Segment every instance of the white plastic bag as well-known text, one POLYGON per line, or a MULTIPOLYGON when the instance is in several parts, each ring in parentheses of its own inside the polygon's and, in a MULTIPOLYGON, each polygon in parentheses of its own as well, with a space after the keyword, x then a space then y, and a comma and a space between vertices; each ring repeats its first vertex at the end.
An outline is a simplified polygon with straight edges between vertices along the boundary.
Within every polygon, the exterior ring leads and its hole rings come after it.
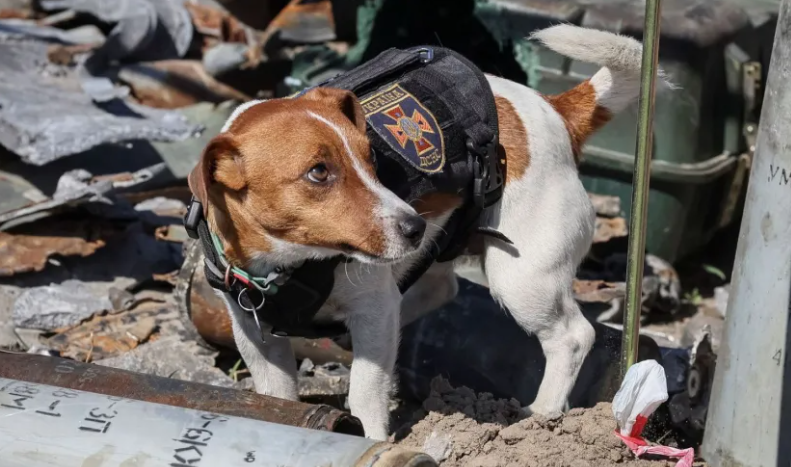
POLYGON ((633 365, 629 368, 622 384, 613 401, 612 409, 619 426, 620 432, 623 436, 639 437, 648 418, 658 407, 668 399, 667 384, 663 367, 654 360, 647 360, 633 365))
POLYGON ((675 467, 691 467, 694 459, 694 449, 678 449, 665 446, 650 446, 641 436, 642 431, 650 415, 663 403, 668 399, 666 377, 663 367, 654 360, 648 360, 633 365, 629 369, 620 388, 613 401, 612 410, 618 424, 618 429, 615 434, 622 440, 637 457, 647 454, 663 455, 667 457, 679 459, 675 467))

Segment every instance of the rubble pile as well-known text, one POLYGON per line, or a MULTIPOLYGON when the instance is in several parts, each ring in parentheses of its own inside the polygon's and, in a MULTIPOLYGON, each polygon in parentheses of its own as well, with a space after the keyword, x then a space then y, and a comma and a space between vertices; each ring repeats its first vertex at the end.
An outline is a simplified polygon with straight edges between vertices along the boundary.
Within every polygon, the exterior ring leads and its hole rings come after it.
POLYGON ((398 443, 427 452, 444 467, 513 467, 518 466, 541 467, 625 466, 636 467, 673 467, 676 462, 663 459, 636 459, 626 446, 612 433, 618 428, 610 404, 603 402, 589 409, 574 408, 561 418, 551 420, 537 414, 526 418, 521 414, 517 400, 499 400, 486 393, 478 394, 466 387, 454 388, 439 376, 432 383, 432 391, 412 420, 400 428, 395 435, 398 443))
MULTIPOLYGON (((355 31, 354 15, 327 0, 311 2, 292 1, 278 9, 267 2, 231 2, 164 0, 125 0, 108 9, 104 0, 41 0, 35 3, 0 0, 0 195, 0 350, 24 351, 243 390, 253 390, 249 374, 235 351, 228 314, 204 279, 199 245, 187 237, 181 225, 190 195, 185 179, 204 148, 239 103, 254 98, 281 97, 307 85, 304 76, 317 78, 362 56, 347 31, 355 31)), ((403 442, 443 456, 444 465, 545 465, 543 458, 558 454, 569 459, 556 465, 633 464, 610 436, 605 442, 604 406, 571 412, 562 422, 533 418, 520 422, 517 407, 528 403, 542 372, 540 347, 507 319, 491 300, 479 272, 461 269, 458 274, 469 281, 453 304, 406 327, 399 362, 401 407, 425 399, 426 418, 415 425, 403 442), (513 365, 488 379, 499 382, 496 396, 519 399, 509 403, 430 381, 438 374, 449 374, 480 392, 488 383, 476 373, 476 359, 440 358, 442 352, 463 352, 442 329, 475 334, 479 313, 496 314, 491 331, 528 350, 516 361, 512 354, 496 357, 513 365), (520 384, 502 376, 514 372, 526 375, 520 384), (453 432, 455 440, 445 453, 443 437, 453 432)), ((691 373, 712 375, 728 290, 721 288, 713 299, 684 295, 678 273, 663 259, 649 255, 645 263, 642 357, 663 360, 671 386, 670 419, 695 437, 703 427, 708 385, 690 395, 686 382, 691 373)), ((590 194, 597 213, 595 243, 574 284, 574 294, 597 329, 598 340, 575 395, 576 405, 591 407, 613 395, 625 289, 627 227, 618 197, 590 194)), ((348 390, 352 353, 348 337, 337 341, 292 338, 299 367, 299 391, 306 400, 335 400, 342 406, 348 390)), ((512 346, 492 348, 483 341, 479 354, 511 353, 512 346)))

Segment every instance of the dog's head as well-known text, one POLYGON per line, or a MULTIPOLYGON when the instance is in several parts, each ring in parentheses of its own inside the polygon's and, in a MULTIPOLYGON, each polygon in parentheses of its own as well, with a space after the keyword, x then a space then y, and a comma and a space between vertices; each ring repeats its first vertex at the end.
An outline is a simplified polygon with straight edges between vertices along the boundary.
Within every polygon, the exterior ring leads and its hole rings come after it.
POLYGON ((228 257, 243 264, 265 256, 287 262, 324 257, 345 253, 363 262, 378 263, 398 261, 415 252, 421 243, 427 223, 413 208, 379 183, 375 173, 362 110, 354 94, 343 90, 319 88, 293 99, 279 99, 248 104, 236 111, 220 134, 208 144, 199 163, 188 178, 193 193, 203 204, 211 225, 224 240, 228 257))

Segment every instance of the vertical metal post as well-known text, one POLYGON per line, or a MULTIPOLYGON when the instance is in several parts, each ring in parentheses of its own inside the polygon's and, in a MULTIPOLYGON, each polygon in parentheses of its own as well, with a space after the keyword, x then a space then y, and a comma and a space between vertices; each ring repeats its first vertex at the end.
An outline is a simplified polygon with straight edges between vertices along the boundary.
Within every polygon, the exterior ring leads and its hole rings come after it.
POLYGON ((633 179, 632 199, 630 216, 627 271, 626 302, 622 348, 621 373, 622 379, 628 369, 637 359, 642 298, 642 284, 644 265, 646 222, 653 140, 653 122, 656 73, 657 69, 661 13, 661 0, 646 0, 640 93, 636 151, 633 179))
POLYGON ((742 467, 791 466, 791 360, 790 356, 791 300, 791 85, 791 0, 784 0, 780 7, 759 128, 732 277, 732 285, 724 332, 718 355, 701 454, 712 467, 738 466, 742 467))

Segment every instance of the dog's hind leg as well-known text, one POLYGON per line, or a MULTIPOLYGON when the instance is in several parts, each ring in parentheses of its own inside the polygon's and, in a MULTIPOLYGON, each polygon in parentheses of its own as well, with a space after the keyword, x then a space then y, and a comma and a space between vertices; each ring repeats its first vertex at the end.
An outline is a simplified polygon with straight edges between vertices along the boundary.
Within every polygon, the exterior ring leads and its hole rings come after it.
POLYGON ((539 340, 546 358, 545 371, 536 397, 527 412, 553 416, 560 414, 564 409, 583 362, 593 343, 595 336, 592 326, 583 316, 572 295, 571 286, 573 268, 563 267, 555 270, 535 267, 530 263, 530 258, 510 257, 490 251, 486 262, 492 295, 508 310, 520 326, 528 333, 536 335, 539 340))
POLYGON ((546 100, 520 85, 495 80, 499 84, 497 90, 508 98, 519 112, 528 131, 530 153, 534 155, 523 173, 512 173, 508 180, 500 203, 487 211, 486 223, 506 235, 515 244, 509 245, 495 239, 487 239, 483 263, 492 296, 508 310, 525 331, 538 337, 546 358, 546 368, 537 396, 530 410, 552 416, 563 410, 583 362, 594 341, 594 329, 582 315, 573 297, 572 285, 576 270, 590 247, 594 231, 595 213, 575 168, 569 138, 563 121, 546 100))
POLYGON ((267 336, 266 340, 262 339, 261 332, 250 314, 241 309, 231 297, 225 294, 220 294, 227 306, 232 319, 232 330, 237 347, 251 375, 257 393, 291 400, 298 400, 298 393, 296 361, 290 341, 285 337, 267 336))

